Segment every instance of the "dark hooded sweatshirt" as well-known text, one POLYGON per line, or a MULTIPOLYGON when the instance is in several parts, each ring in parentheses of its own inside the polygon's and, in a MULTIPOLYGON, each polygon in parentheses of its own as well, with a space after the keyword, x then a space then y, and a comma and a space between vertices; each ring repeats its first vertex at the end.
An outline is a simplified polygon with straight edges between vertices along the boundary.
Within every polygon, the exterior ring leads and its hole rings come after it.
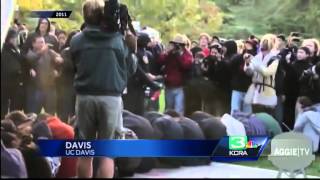
POLYGON ((84 32, 79 33, 73 37, 70 47, 72 61, 75 65, 76 71, 74 85, 77 94, 88 95, 122 96, 121 95, 127 84, 128 75, 129 77, 136 71, 136 60, 129 52, 129 50, 123 39, 122 34, 118 32, 112 33, 102 32, 99 27, 89 26, 84 29, 84 32))
MULTIPOLYGON (((22 48, 22 53, 23 55, 27 54, 29 49, 32 49, 32 40, 33 40, 35 36, 40 34, 40 22, 41 22, 43 18, 40 18, 38 22, 38 24, 36 28, 34 33, 29 34, 27 38, 25 43, 22 48)), ((48 44, 49 47, 56 52, 58 52, 58 47, 59 47, 57 38, 54 36, 50 34, 49 35, 50 29, 50 25, 51 25, 49 20, 47 19, 48 23, 49 21, 47 32, 43 37, 44 37, 46 44, 48 44)))

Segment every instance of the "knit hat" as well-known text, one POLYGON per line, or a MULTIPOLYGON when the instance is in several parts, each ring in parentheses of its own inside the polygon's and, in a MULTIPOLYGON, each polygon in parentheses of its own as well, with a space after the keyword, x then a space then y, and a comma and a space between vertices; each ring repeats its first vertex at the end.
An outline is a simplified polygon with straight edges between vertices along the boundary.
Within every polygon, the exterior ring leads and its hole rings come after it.
POLYGON ((142 47, 143 48, 147 47, 148 43, 152 41, 151 40, 148 34, 144 33, 139 33, 138 36, 137 43, 138 47, 142 47))
POLYGON ((40 138, 52 139, 52 135, 51 131, 45 121, 38 121, 34 123, 32 127, 32 133, 35 141, 39 139, 40 138))

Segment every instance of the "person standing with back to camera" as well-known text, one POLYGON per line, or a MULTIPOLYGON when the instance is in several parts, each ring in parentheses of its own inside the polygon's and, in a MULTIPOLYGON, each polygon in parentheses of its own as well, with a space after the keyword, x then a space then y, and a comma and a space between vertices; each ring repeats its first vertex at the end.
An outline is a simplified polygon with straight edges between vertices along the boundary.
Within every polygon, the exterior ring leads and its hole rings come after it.
MULTIPOLYGON (((127 84, 128 76, 132 75, 136 69, 136 60, 132 54, 135 50, 129 49, 125 42, 122 34, 118 31, 112 32, 101 30, 101 23, 104 18, 104 10, 105 2, 102 0, 86 0, 83 5, 83 13, 86 26, 84 30, 73 37, 70 47, 71 57, 76 69, 74 82, 74 86, 76 91, 76 113, 77 119, 75 133, 77 139, 88 140, 107 140, 114 139, 116 134, 121 130, 122 122, 122 100, 121 96, 127 84)), ((78 178, 91 178, 93 174, 93 158, 87 158, 83 157, 78 159, 77 172, 78 178)), ((114 175, 114 163, 113 159, 106 157, 101 158, 97 173, 97 178, 112 178, 114 175)))

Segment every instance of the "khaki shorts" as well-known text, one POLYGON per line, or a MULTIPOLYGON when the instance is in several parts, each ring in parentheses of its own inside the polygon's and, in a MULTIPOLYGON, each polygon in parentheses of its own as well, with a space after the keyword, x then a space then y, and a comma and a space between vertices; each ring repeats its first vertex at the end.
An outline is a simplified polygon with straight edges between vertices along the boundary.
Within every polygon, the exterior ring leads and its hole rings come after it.
POLYGON ((123 124, 122 113, 123 105, 121 97, 109 96, 99 96, 81 95, 77 95, 76 100, 76 113, 77 121, 76 119, 75 138, 83 140, 108 139, 114 139, 121 132, 123 124))

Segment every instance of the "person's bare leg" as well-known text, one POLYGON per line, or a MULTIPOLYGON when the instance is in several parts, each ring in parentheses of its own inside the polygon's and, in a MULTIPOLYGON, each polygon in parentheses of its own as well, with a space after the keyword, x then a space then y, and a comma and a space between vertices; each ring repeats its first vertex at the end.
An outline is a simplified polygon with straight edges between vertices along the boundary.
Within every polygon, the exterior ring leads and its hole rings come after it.
POLYGON ((79 158, 77 164, 77 177, 80 178, 92 178, 93 174, 93 167, 92 162, 93 164, 93 158, 79 158))
POLYGON ((109 158, 100 158, 100 162, 99 167, 97 173, 97 178, 113 178, 114 176, 114 160, 109 158))

